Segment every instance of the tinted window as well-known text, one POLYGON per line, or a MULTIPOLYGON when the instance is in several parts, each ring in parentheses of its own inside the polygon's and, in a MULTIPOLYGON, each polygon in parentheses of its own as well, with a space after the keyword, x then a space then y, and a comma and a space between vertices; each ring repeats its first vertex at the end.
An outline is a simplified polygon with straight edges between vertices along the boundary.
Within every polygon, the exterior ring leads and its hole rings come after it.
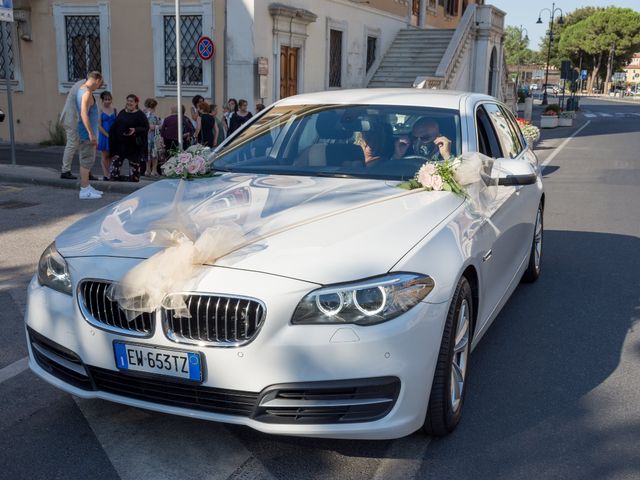
POLYGON ((497 104, 487 103, 484 106, 487 113, 495 130, 502 147, 503 154, 505 158, 514 158, 518 156, 522 150, 522 147, 518 138, 514 130, 509 125, 509 121, 501 108, 497 104))
POLYGON ((499 158, 503 157, 502 151, 492 123, 490 120, 488 115, 483 106, 478 106, 476 113, 476 119, 478 139, 478 146, 480 153, 493 158, 499 158))
POLYGON ((460 118, 457 110, 405 106, 337 105, 282 105, 273 108, 250 124, 216 152, 215 168, 240 172, 275 174, 348 176, 397 180, 412 178, 426 160, 442 160, 433 141, 441 135, 451 140, 451 155, 455 156, 461 151, 460 118))
POLYGON ((523 136, 522 132, 513 114, 513 113, 503 107, 500 107, 504 113, 505 116, 508 122, 509 126, 513 132, 513 136, 514 140, 519 146, 519 151, 524 150, 526 143, 523 136))

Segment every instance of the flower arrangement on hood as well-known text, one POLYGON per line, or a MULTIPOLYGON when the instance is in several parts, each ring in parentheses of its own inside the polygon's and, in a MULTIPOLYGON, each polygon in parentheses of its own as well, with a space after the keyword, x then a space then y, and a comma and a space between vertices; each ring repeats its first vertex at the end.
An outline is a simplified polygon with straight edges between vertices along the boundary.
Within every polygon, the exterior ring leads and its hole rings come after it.
POLYGON ((459 163, 458 159, 440 162, 436 161, 429 161, 422 165, 413 179, 400 184, 399 187, 410 190, 415 189, 422 188, 428 191, 449 191, 461 195, 465 195, 464 189, 455 178, 456 167, 459 163))
POLYGON ((169 178, 180 178, 186 180, 201 177, 208 177, 212 175, 211 162, 208 158, 212 149, 199 144, 188 147, 185 151, 177 151, 171 152, 171 156, 161 167, 164 175, 169 178))

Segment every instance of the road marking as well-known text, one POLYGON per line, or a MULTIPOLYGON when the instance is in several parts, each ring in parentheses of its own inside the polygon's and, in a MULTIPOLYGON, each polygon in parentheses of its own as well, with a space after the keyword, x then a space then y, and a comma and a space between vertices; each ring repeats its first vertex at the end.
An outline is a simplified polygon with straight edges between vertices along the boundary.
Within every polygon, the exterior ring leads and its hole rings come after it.
POLYGON ((219 423, 151 412, 100 400, 88 400, 73 397, 95 435, 102 448, 122 480, 136 480, 150 478, 157 480, 167 480, 179 478, 194 478, 212 480, 225 480, 235 474, 260 472, 260 476, 246 478, 268 478, 266 469, 247 449, 229 430, 219 423))
POLYGON ((612 117, 612 115, 607 113, 600 113, 600 116, 605 117, 612 117))
POLYGON ((378 466, 372 480, 409 480, 415 478, 421 466, 432 437, 427 437, 420 432, 403 438, 398 439, 393 441, 385 453, 378 466))
POLYGON ((1 369, 0 370, 0 384, 10 379, 28 369, 28 357, 25 357, 1 369))
POLYGON ((591 123, 591 120, 588 120, 584 125, 577 130, 570 136, 563 141, 550 155, 541 165, 541 169, 542 168, 548 165, 560 152, 569 142, 573 138, 591 123))
POLYGON ((627 114, 623 112, 616 112, 615 115, 618 116, 626 116, 627 114))
POLYGON ((598 116, 596 114, 588 113, 584 113, 584 116, 590 118, 594 118, 598 116))

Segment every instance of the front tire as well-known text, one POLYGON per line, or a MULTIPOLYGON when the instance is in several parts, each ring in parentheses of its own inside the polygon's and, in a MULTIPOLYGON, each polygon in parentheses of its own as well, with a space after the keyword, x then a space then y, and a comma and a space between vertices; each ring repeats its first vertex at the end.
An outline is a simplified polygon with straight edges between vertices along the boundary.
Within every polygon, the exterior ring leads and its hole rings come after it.
POLYGON ((541 264, 543 244, 543 236, 544 232, 543 227, 543 207, 541 202, 538 208, 532 243, 528 265, 522 277, 522 282, 527 283, 533 283, 539 278, 541 271, 541 264))
POLYGON ((466 392, 466 382, 470 352, 473 312, 473 305, 471 288, 466 278, 462 277, 456 288, 447 317, 435 372, 425 422, 422 428, 428 435, 443 436, 453 431, 459 422, 466 392))

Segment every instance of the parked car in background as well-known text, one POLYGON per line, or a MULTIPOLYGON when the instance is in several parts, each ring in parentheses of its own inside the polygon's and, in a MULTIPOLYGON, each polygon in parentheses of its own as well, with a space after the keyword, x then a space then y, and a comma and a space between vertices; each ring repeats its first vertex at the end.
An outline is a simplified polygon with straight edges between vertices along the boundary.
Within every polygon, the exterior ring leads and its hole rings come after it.
POLYGON ((534 282, 541 273, 544 196, 540 167, 509 108, 491 96, 472 93, 409 89, 363 89, 311 93, 282 99, 251 119, 214 151, 212 176, 189 181, 165 178, 97 211, 63 231, 44 252, 30 284, 25 319, 30 368, 49 383, 78 397, 95 398, 176 415, 243 425, 272 434, 341 438, 384 439, 403 437, 421 428, 430 435, 445 435, 458 425, 467 391, 470 354, 521 281, 534 282), (479 201, 432 185, 433 190, 399 188, 421 171, 431 179, 428 172, 450 155, 460 162, 471 157, 474 192, 486 192, 479 201), (147 280, 137 282, 131 303, 123 303, 117 292, 132 269, 147 280), (189 279, 175 287, 175 276, 187 270, 189 279), (437 161, 429 152, 434 145, 443 156, 437 161))
POLYGON ((534 83, 530 85, 530 90, 538 90, 538 88, 539 88, 537 84, 534 83))

